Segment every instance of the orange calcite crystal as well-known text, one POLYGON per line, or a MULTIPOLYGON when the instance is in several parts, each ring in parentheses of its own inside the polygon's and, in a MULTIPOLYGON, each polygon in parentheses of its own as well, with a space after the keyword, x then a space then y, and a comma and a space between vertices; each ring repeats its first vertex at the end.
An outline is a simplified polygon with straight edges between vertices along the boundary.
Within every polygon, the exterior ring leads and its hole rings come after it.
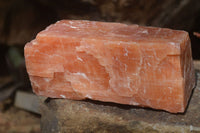
POLYGON ((192 60, 190 39, 187 32, 168 29, 164 28, 146 27, 135 25, 129 25, 117 23, 113 23, 73 20, 62 20, 48 27, 37 35, 36 39, 26 44, 25 49, 25 57, 27 70, 29 75, 34 92, 39 95, 55 98, 63 98, 79 100, 89 98, 89 99, 141 106, 164 110, 174 113, 180 112, 184 112, 193 89, 195 85, 195 75, 192 60))

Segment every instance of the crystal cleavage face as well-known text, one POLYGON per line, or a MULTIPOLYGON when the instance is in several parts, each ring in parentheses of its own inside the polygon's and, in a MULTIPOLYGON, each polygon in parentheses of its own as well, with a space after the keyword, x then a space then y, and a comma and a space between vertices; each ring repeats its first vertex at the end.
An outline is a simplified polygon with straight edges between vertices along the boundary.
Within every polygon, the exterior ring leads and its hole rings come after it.
POLYGON ((190 40, 187 32, 174 30, 163 28, 146 27, 135 25, 129 25, 118 23, 114 23, 74 20, 62 20, 48 27, 37 35, 36 39, 26 44, 25 49, 25 56, 27 71, 29 75, 33 89, 36 94, 54 98, 64 98, 77 100, 89 98, 95 100, 112 102, 147 107, 164 110, 174 113, 180 112, 184 112, 186 106, 192 90, 195 85, 195 79, 194 70, 192 62, 190 40))

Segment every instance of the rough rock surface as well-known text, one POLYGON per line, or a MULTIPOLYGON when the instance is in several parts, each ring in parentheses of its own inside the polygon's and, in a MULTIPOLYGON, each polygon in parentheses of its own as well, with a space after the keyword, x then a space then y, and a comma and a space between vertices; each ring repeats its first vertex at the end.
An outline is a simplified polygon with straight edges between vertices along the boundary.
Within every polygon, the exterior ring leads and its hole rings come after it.
POLYGON ((45 100, 41 100, 41 113, 42 117, 41 122, 41 129, 43 133, 55 133, 59 132, 66 133, 86 133, 90 132, 99 133, 147 133, 145 132, 154 133, 191 133, 200 133, 200 77, 200 62, 195 62, 197 81, 197 85, 194 91, 188 107, 184 114, 171 114, 166 112, 140 108, 129 106, 117 104, 100 102, 92 101, 77 101, 62 99, 52 99, 48 98, 45 100))
POLYGON ((27 71, 29 75, 33 90, 36 94, 53 98, 63 98, 79 100, 88 98, 89 99, 125 104, 149 107, 156 109, 161 109, 176 113, 185 111, 191 92, 195 85, 195 77, 191 54, 191 43, 187 32, 162 28, 138 26, 139 25, 128 25, 120 23, 110 23, 94 21, 70 20, 63 20, 51 25, 39 33, 34 40, 26 44, 24 49, 27 71))

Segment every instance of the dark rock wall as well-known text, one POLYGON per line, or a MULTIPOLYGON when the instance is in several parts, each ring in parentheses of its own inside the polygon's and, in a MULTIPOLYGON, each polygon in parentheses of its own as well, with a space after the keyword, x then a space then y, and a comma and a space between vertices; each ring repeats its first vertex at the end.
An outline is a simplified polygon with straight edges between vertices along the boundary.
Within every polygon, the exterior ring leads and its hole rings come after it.
POLYGON ((127 24, 135 23, 141 25, 153 26, 166 27, 176 29, 185 30, 189 32, 192 40, 193 56, 196 59, 200 59, 200 39, 198 39, 192 35, 193 31, 200 32, 200 4, 199 0, 143 0, 58 0, 54 1, 44 0, 5 0, 0 0, 0 44, 13 45, 23 45, 27 42, 34 38, 38 32, 42 30, 47 26, 59 20, 64 19, 82 19, 102 21, 107 21, 129 23, 127 24))

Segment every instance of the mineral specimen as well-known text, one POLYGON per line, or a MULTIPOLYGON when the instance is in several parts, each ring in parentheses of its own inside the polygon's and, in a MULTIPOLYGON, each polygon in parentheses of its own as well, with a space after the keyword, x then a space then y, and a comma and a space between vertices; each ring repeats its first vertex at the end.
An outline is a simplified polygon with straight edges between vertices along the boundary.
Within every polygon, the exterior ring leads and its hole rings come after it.
POLYGON ((184 112, 193 89, 195 85, 195 77, 192 59, 190 39, 187 32, 162 28, 146 27, 135 25, 129 25, 118 23, 98 22, 92 21, 70 20, 62 20, 48 27, 37 35, 36 39, 26 44, 25 49, 25 57, 27 70, 32 84, 33 89, 36 94, 54 98, 64 98, 78 100, 89 98, 89 99, 119 103, 165 110, 173 113, 184 112))

